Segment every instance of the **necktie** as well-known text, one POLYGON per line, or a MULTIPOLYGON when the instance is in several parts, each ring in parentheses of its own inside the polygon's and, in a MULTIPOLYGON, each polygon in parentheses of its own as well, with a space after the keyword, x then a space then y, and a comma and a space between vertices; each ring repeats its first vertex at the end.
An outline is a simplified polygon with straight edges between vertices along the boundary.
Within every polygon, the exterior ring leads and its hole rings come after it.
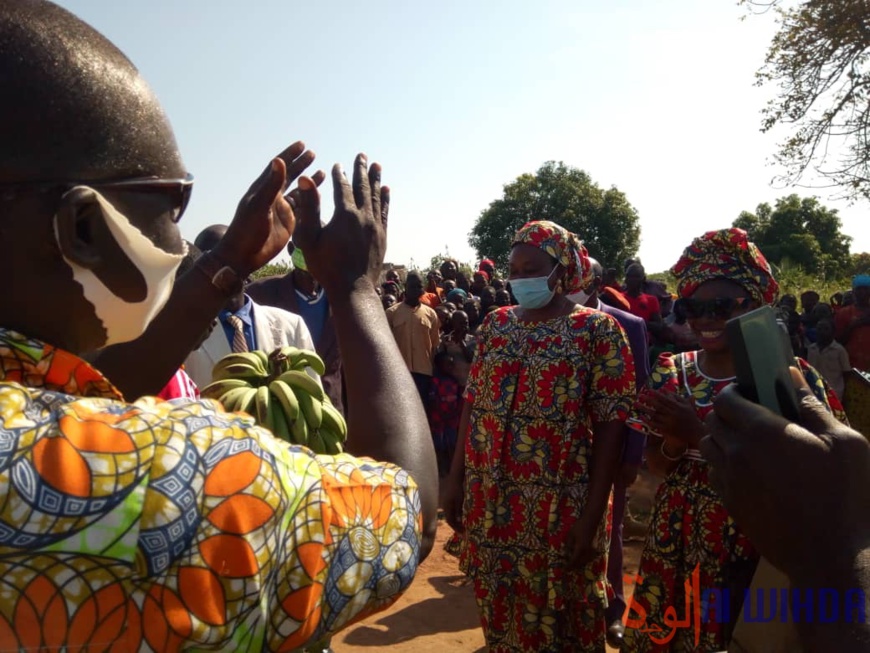
POLYGON ((226 317, 227 321, 234 330, 232 345, 232 352, 245 352, 249 351, 248 345, 244 334, 243 325, 243 321, 238 316, 230 315, 226 317))

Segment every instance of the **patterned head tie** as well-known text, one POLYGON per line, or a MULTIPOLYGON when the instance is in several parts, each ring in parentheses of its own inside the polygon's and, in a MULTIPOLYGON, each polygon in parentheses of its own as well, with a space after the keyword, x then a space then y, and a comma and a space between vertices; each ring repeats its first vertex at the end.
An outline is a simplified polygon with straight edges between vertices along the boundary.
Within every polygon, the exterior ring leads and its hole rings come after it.
POLYGON ((521 244, 527 244, 539 248, 563 265, 566 271, 565 282, 565 294, 574 294, 588 287, 592 282, 594 278, 587 251, 578 237, 557 224, 549 221, 533 221, 527 223, 516 233, 512 245, 521 244))
POLYGON ((682 297, 689 297, 705 282, 716 279, 726 279, 739 284, 748 292, 753 300, 761 304, 772 304, 776 299, 780 287, 773 276, 770 265, 755 244, 749 241, 747 233, 738 227, 708 232, 694 240, 671 270, 672 274, 677 278, 677 292, 682 297))

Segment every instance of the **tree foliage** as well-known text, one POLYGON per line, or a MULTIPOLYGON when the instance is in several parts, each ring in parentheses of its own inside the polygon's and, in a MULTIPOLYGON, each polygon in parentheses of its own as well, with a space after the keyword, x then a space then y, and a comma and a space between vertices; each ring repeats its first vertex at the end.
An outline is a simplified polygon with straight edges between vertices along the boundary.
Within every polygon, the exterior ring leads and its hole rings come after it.
POLYGON ((274 263, 269 263, 254 272, 250 277, 255 280, 271 276, 278 276, 283 275, 290 271, 290 267, 289 264, 281 262, 272 262, 274 263))
POLYGON ((768 203, 759 204, 754 213, 743 211, 732 225, 746 230, 751 240, 755 242, 771 263, 782 266, 787 262, 800 267, 807 272, 833 278, 839 277, 847 273, 851 262, 850 253, 851 238, 841 232, 841 222, 836 209, 830 209, 824 206, 815 198, 800 198, 796 193, 777 200, 773 208, 768 203))
POLYGON ((507 269, 507 261, 513 236, 522 225, 531 220, 550 220, 579 235, 593 256, 606 267, 621 267, 624 260, 635 255, 639 244, 640 228, 637 214, 622 192, 614 187, 604 190, 594 183, 586 172, 559 162, 546 162, 535 174, 524 174, 505 186, 503 196, 495 200, 481 213, 469 235, 469 241, 480 257, 493 258, 500 269, 507 269))
POLYGON ((442 254, 437 254, 431 257, 429 266, 426 271, 440 270, 441 265, 447 260, 453 260, 457 265, 458 271, 464 273, 469 280, 471 279, 476 268, 472 263, 458 261, 449 253, 449 249, 445 246, 445 250, 442 254))
POLYGON ((850 267, 848 274, 851 276, 862 274, 870 274, 870 253, 866 252, 854 253, 851 258, 850 267))
POLYGON ((766 132, 782 124, 791 132, 780 144, 775 159, 784 169, 783 181, 797 185, 809 170, 827 180, 829 186, 838 187, 845 198, 870 198, 870 65, 870 1, 859 0, 741 0, 741 4, 776 12, 779 28, 771 43, 763 66, 757 74, 757 85, 775 85, 779 91, 763 111, 762 131, 766 132))

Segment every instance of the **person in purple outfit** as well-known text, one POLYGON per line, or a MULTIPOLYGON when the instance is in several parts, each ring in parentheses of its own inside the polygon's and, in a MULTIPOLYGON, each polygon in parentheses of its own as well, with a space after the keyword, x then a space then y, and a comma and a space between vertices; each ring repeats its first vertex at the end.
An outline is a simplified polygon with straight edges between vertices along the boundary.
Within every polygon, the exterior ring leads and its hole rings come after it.
MULTIPOLYGON (((623 584, 623 528, 627 490, 636 480, 643 457, 646 436, 626 427, 625 438, 621 467, 615 478, 613 490, 612 529, 607 574, 608 580, 613 588, 615 597, 606 610, 608 645, 620 648, 624 634, 624 625, 622 619, 626 606, 623 584)), ((569 297, 577 303, 599 310, 614 317, 625 331, 635 363, 636 388, 643 388, 650 373, 647 330, 645 321, 641 318, 601 302, 598 295, 603 282, 604 270, 599 262, 590 257, 590 262, 594 277, 592 284, 582 292, 569 297)))

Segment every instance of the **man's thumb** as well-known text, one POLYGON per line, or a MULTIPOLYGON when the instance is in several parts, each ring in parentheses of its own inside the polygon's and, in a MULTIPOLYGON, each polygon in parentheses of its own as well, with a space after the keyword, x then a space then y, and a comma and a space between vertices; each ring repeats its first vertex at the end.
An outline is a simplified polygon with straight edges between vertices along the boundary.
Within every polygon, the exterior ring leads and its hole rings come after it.
POLYGON ((821 402, 809 389, 802 389, 798 391, 799 403, 799 418, 802 426, 813 433, 819 435, 830 431, 832 427, 839 424, 831 414, 826 405, 821 402))

